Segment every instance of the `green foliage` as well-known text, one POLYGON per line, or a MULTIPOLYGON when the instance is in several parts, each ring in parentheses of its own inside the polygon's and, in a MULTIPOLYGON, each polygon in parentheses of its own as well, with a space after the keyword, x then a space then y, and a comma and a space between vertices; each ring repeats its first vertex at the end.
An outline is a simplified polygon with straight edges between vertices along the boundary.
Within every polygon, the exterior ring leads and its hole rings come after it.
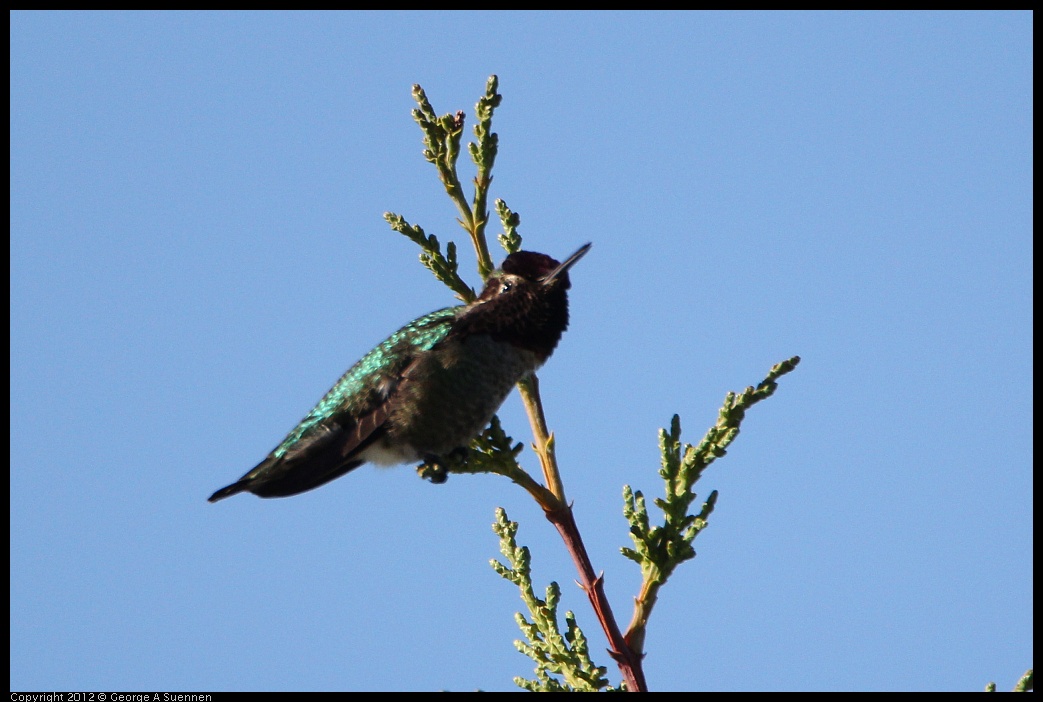
POLYGON ((611 690, 605 677, 606 668, 594 665, 589 656, 588 644, 571 611, 565 612, 566 632, 562 633, 558 625, 557 607, 560 600, 560 587, 553 581, 546 589, 545 599, 538 598, 533 590, 531 578, 531 558, 528 548, 517 546, 516 539, 518 523, 509 521, 503 508, 498 508, 493 529, 500 539, 500 550, 510 565, 505 565, 494 559, 489 562, 497 573, 517 586, 530 614, 531 620, 520 613, 516 614, 516 621, 529 642, 515 641, 516 648, 536 662, 536 680, 515 677, 515 683, 524 689, 535 692, 586 691, 611 690))
POLYGON ((691 544, 695 537, 706 525, 706 520, 716 503, 717 491, 712 492, 698 515, 688 515, 688 507, 696 496, 690 489, 701 471, 696 461, 694 446, 684 444, 683 457, 680 442, 680 419, 674 414, 669 434, 661 428, 659 436, 662 467, 659 472, 666 482, 666 499, 657 498, 653 501, 665 514, 664 526, 650 527, 644 496, 641 491, 633 492, 629 485, 624 486, 624 515, 630 524, 630 534, 636 549, 621 548, 623 555, 639 564, 646 578, 663 583, 677 565, 696 556, 691 544))
POLYGON ((502 225, 504 232, 498 236, 499 241, 502 247, 509 253, 513 253, 520 250, 522 240, 516 229, 520 223, 520 216, 512 211, 502 199, 497 199, 494 204, 502 225))
POLYGON ((413 117, 423 132, 425 148, 422 154, 426 160, 436 166, 440 178, 447 191, 453 199, 462 198, 462 189, 456 171, 456 162, 459 154, 465 116, 462 111, 441 116, 436 115, 422 88, 418 85, 413 85, 413 97, 419 107, 411 112, 413 117))
MULTIPOLYGON (((1012 692, 1025 692, 1033 690, 1033 669, 1029 669, 1023 675, 1013 689, 1012 692)), ((990 682, 985 688, 985 692, 996 692, 996 682, 990 682)))
POLYGON ((444 482, 448 473, 472 474, 487 473, 501 475, 520 485, 533 494, 543 496, 546 490, 521 467, 517 459, 523 448, 521 441, 516 443, 503 430, 498 416, 494 415, 489 425, 479 436, 475 438, 467 449, 444 458, 441 464, 423 463, 416 469, 420 476, 435 483, 444 482))
POLYGON ((468 143, 468 151, 476 167, 474 196, 471 203, 467 202, 457 170, 457 164, 465 119, 463 111, 438 117, 420 85, 413 85, 413 96, 418 105, 413 111, 413 117, 422 130, 425 148, 423 152, 424 158, 435 166, 448 195, 460 213, 459 223, 468 233, 476 251, 479 275, 484 280, 494 268, 486 243, 485 228, 488 218, 488 192, 492 179, 491 172, 498 150, 498 136, 491 131, 491 122, 495 108, 501 103, 502 96, 497 93, 498 79, 492 75, 487 82, 485 94, 476 105, 477 124, 474 128, 476 142, 468 143))
POLYGON ((641 590, 635 601, 635 611, 626 636, 631 647, 639 654, 643 651, 644 638, 648 620, 661 588, 677 566, 697 555, 691 543, 707 525, 707 521, 717 502, 718 492, 712 491, 696 515, 691 513, 691 505, 697 496, 691 489, 711 463, 726 454, 726 449, 738 434, 746 409, 771 395, 777 387, 777 379, 795 368, 800 357, 793 357, 774 366, 763 381, 755 388, 749 386, 742 394, 728 393, 715 425, 710 428, 698 445, 680 444, 681 429, 679 416, 673 415, 669 432, 661 428, 659 435, 661 466, 659 473, 665 484, 665 498, 655 498, 654 503, 664 514, 663 525, 651 526, 643 493, 624 486, 624 515, 630 526, 630 535, 635 548, 622 547, 621 552, 640 566, 643 580, 641 590))
POLYGON ((384 217, 394 231, 401 233, 419 245, 422 250, 419 258, 422 264, 432 272, 438 280, 454 291, 457 297, 464 302, 469 302, 475 299, 476 295, 473 289, 465 283, 458 273, 458 264, 455 243, 451 241, 447 244, 445 256, 442 254, 438 240, 435 235, 428 236, 421 227, 409 224, 402 216, 385 211, 384 217))
POLYGON ((630 533, 636 548, 622 548, 622 554, 639 564, 647 580, 662 583, 679 564, 696 556, 691 543, 703 528, 716 503, 717 491, 712 492, 697 515, 689 514, 689 507, 696 497, 691 488, 711 462, 726 454, 726 448, 736 437, 747 408, 771 395, 777 386, 777 379, 795 368, 801 359, 794 357, 772 367, 766 379, 755 388, 750 387, 741 394, 728 393, 717 420, 697 446, 680 443, 680 417, 674 414, 669 432, 661 429, 658 435, 662 466, 659 472, 665 483, 665 498, 656 498, 654 504, 664 512, 665 520, 663 526, 650 527, 643 494, 624 485, 624 515, 630 524, 630 533))

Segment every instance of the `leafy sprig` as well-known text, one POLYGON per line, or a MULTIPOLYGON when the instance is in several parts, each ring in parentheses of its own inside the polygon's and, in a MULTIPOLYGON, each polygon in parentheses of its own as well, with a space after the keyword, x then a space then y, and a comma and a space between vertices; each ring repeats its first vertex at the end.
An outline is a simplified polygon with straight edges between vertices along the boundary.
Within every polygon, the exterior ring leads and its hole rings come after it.
POLYGON ((446 247, 446 255, 442 254, 439 242, 435 235, 428 236, 420 226, 410 224, 402 216, 386 211, 384 217, 394 231, 401 233, 421 247, 420 262, 434 274, 437 279, 451 289, 461 301, 466 303, 474 300, 476 296, 475 292, 461 277, 458 272, 458 262, 455 242, 449 241, 446 247))
POLYGON ((692 543, 697 535, 706 527, 717 501, 718 491, 712 491, 697 513, 691 514, 691 506, 697 496, 691 489, 711 463, 726 454, 726 449, 737 436, 747 409, 772 394, 776 388, 778 378, 794 369, 800 361, 799 357, 793 357, 774 366, 757 388, 749 387, 740 394, 729 392, 714 424, 697 446, 682 444, 680 418, 674 414, 669 431, 660 428, 659 439, 661 466, 659 473, 665 484, 665 498, 655 498, 654 503, 664 513, 663 525, 651 526, 643 493, 624 485, 624 515, 630 525, 630 535, 635 548, 622 547, 622 554, 640 565, 643 579, 641 590, 635 601, 635 611, 625 636, 627 643, 639 653, 643 651, 644 637, 649 616, 656 601, 659 590, 677 566, 696 556, 692 543))
POLYGON ((570 610, 565 613, 566 631, 562 633, 558 624, 558 605, 560 601, 560 588, 556 582, 551 582, 546 589, 545 600, 535 596, 531 578, 531 556, 528 548, 517 544, 516 539, 518 524, 509 520, 504 510, 498 507, 493 529, 500 539, 500 550, 508 562, 508 566, 492 558, 490 564, 499 575, 518 586, 530 615, 528 619, 521 613, 516 613, 516 620, 528 642, 515 641, 516 648, 536 663, 536 680, 515 677, 515 683, 524 689, 535 692, 596 691, 607 689, 606 668, 596 666, 590 659, 588 642, 570 610))

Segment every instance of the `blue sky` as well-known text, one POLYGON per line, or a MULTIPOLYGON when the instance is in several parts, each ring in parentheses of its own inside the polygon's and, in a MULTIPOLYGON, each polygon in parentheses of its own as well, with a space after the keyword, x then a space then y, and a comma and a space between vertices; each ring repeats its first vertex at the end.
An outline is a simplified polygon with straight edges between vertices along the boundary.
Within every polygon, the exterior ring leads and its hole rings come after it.
MULTIPOLYGON (((472 109, 492 73, 505 97, 492 125, 501 139, 492 192, 521 214, 525 247, 562 257, 589 240, 595 247, 572 272, 572 326, 539 376, 569 499, 618 617, 625 627, 640 574, 617 550, 630 544, 621 510, 622 485, 660 495, 656 431, 679 412, 687 441, 698 442, 727 392, 757 383, 774 363, 798 353, 804 360, 771 400, 753 408, 728 456, 709 469, 696 491, 720 490, 717 508, 692 560, 663 589, 648 631, 645 671, 652 690, 978 690, 991 680, 1008 689, 1032 662, 1032 34, 1030 13, 775 14, 531 13, 158 14, 14 12, 11 16, 11 684, 13 690, 509 690, 533 665, 513 648, 518 592, 487 565, 499 552, 490 525, 497 505, 521 523, 519 541, 532 549, 537 586, 555 579, 613 681, 619 676, 558 536, 524 492, 500 477, 453 476, 444 486, 421 482, 411 468, 363 468, 317 491, 281 501, 242 496, 212 505, 205 497, 260 462, 350 364, 406 321, 455 301, 416 261, 416 246, 387 228, 381 213, 391 210, 458 244, 473 284, 473 259, 411 119, 410 85, 420 83, 440 113, 472 109)), ((508 433, 526 442, 529 428, 515 394, 500 412, 508 433)))

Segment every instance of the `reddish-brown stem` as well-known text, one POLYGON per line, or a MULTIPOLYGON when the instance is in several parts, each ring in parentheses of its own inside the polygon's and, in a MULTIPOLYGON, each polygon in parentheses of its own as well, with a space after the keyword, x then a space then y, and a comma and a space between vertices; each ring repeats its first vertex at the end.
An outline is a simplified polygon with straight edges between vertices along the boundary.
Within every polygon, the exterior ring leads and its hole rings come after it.
POLYGON ((586 592, 599 621, 608 639, 610 646, 609 653, 617 663, 625 681, 628 691, 639 692, 648 691, 643 672, 641 657, 627 643, 619 629, 604 591, 604 578, 600 575, 596 575, 591 563, 569 505, 563 504, 557 508, 546 512, 547 518, 558 530, 580 574, 580 585, 586 592))
POLYGON ((520 382, 519 387, 533 431, 535 451, 539 457, 547 486, 546 490, 536 491, 527 487, 543 508, 548 519, 560 533, 580 575, 579 583, 586 593, 610 644, 609 653, 617 663, 622 674, 628 691, 647 691, 641 663, 641 655, 631 648, 621 633, 604 592, 602 576, 596 575, 591 563, 572 513, 571 507, 566 500, 553 449, 553 442, 546 421, 539 392, 537 377, 533 374, 520 382))

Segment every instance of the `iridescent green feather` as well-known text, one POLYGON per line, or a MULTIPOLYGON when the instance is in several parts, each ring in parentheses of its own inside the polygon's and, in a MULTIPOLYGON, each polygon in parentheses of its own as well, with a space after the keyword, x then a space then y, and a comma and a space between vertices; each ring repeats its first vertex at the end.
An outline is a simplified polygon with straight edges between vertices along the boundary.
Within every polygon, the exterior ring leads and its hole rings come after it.
POLYGON ((414 320, 394 333, 351 367, 300 423, 271 454, 276 457, 281 457, 313 428, 334 415, 344 411, 358 417, 383 399, 380 388, 384 379, 397 376, 413 361, 417 353, 428 351, 447 336, 452 327, 450 323, 462 308, 461 306, 444 308, 414 320))

